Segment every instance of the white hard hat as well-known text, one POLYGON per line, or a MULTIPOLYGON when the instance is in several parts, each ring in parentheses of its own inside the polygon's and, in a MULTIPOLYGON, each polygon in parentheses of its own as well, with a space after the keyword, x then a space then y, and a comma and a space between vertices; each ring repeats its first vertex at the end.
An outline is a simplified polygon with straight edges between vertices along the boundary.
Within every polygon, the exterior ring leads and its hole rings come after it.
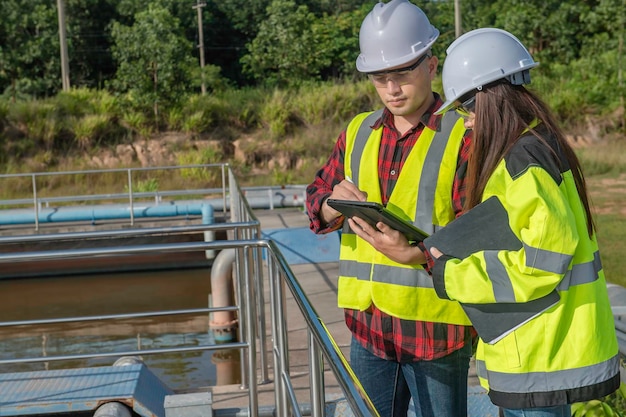
POLYGON ((456 39, 448 48, 442 72, 442 83, 446 101, 436 113, 441 114, 450 108, 452 104, 465 94, 473 90, 481 90, 484 85, 502 79, 506 79, 512 84, 518 85, 530 83, 529 69, 536 67, 539 63, 534 61, 527 49, 517 38, 507 31, 495 28, 481 28, 469 32, 456 39))
POLYGON ((356 61, 357 70, 365 73, 378 72, 401 65, 410 63, 428 51, 439 35, 439 31, 433 26, 420 8, 406 0, 393 0, 388 3, 378 2, 362 23, 359 36, 360 48, 360 54, 356 61))

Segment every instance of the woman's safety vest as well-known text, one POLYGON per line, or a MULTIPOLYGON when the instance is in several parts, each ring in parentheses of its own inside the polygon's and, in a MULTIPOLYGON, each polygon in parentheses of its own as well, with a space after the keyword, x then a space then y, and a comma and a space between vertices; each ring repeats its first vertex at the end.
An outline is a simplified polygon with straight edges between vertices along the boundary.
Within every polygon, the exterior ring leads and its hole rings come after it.
MULTIPOLYGON (((394 262, 373 248, 370 244, 353 233, 345 221, 341 241, 338 292, 338 307, 364 311, 373 303, 385 313, 403 319, 470 325, 469 320, 457 302, 437 298, 430 276, 421 265, 407 265, 394 262)), ((455 218, 452 204, 452 187, 457 166, 458 154, 465 131, 462 120, 452 111, 443 117, 439 133, 425 127, 405 162, 386 208, 430 234, 455 218)), ((379 151, 383 126, 375 130, 370 128, 380 117, 381 111, 373 113, 364 113, 356 116, 348 126, 346 138, 345 173, 361 190, 367 193, 368 201, 382 203, 378 171, 379 151)))
MULTIPOLYGON (((506 212, 507 225, 520 241, 520 250, 488 250, 475 253, 462 260, 452 258, 445 263, 443 274, 445 292, 450 299, 476 304, 489 304, 505 313, 511 313, 511 305, 538 299, 556 290, 561 298, 556 304, 494 343, 488 344, 481 339, 476 351, 476 366, 481 385, 488 389, 492 403, 505 408, 524 408, 560 405, 604 397, 619 387, 619 355, 613 317, 595 235, 589 238, 584 208, 578 194, 572 173, 564 157, 559 154, 560 167, 545 145, 534 136, 529 135, 521 138, 496 169, 486 185, 483 201, 494 195, 500 200, 506 212)), ((558 152, 558 147, 554 142, 549 145, 558 152)))

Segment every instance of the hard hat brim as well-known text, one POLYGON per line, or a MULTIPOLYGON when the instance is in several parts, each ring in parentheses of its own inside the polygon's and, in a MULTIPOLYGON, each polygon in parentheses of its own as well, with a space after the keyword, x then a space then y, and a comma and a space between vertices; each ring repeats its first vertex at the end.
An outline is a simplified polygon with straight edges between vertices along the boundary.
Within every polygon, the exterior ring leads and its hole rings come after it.
POLYGON ((448 100, 445 102, 443 104, 438 110, 433 113, 436 115, 441 115, 443 114, 452 108, 456 99, 454 100, 448 100))
POLYGON ((380 72, 409 64, 430 51, 431 48, 439 36, 439 31, 435 28, 433 28, 434 32, 433 38, 420 49, 418 53, 413 53, 394 59, 384 59, 382 56, 374 62, 366 62, 364 54, 361 54, 357 57, 356 64, 357 71, 364 73, 380 72))

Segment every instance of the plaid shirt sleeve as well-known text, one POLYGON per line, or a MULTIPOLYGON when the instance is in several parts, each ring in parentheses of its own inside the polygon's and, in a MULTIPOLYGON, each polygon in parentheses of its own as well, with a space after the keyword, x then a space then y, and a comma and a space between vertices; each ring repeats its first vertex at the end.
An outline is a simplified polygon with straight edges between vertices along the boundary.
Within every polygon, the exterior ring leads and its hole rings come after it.
POLYGON ((331 193, 334 187, 345 178, 344 168, 344 164, 346 141, 346 132, 344 131, 339 136, 328 160, 316 174, 313 181, 306 189, 306 207, 310 222, 310 228, 313 232, 318 234, 327 233, 336 230, 341 227, 344 217, 340 216, 329 224, 322 224, 320 213, 322 205, 331 193))

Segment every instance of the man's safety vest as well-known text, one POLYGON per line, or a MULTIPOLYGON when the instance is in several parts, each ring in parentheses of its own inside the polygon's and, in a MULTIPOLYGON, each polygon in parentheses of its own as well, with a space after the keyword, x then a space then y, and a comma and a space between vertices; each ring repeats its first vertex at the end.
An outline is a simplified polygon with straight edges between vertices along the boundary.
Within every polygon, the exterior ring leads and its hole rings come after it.
MULTIPOLYGON (((421 265, 406 265, 394 262, 376 250, 368 243, 353 233, 345 221, 341 237, 340 266, 338 288, 338 306, 344 308, 365 310, 373 303, 383 312, 402 319, 469 325, 469 321, 457 302, 439 299, 434 290, 431 278, 421 265)), ((392 212, 430 234, 455 218, 452 204, 452 187, 456 170, 459 150, 465 131, 462 120, 453 112, 449 112, 441 121, 441 128, 439 133, 425 127, 407 158, 386 207, 392 212)), ((346 136, 345 174, 363 191, 367 193, 368 201, 382 203, 378 171, 379 151, 383 127, 374 130, 370 128, 381 116, 380 112, 364 113, 355 117, 349 125, 346 136)))

